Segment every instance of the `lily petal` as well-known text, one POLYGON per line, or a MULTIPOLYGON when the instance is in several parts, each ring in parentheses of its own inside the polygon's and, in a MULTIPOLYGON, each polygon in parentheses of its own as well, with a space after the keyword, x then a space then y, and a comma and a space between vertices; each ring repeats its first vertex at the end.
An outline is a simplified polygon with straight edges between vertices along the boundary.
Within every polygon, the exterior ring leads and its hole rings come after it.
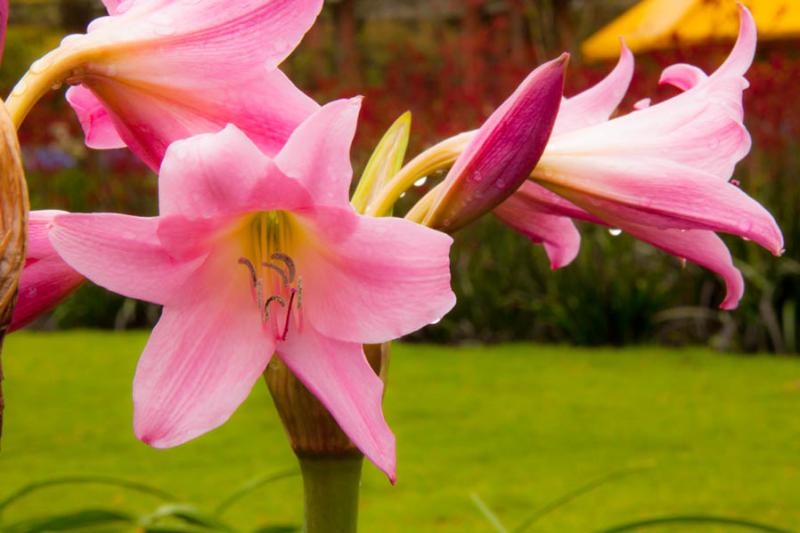
POLYGON ((352 168, 350 160, 350 149, 355 133, 362 99, 358 97, 348 100, 338 100, 325 105, 307 119, 293 132, 285 146, 275 158, 275 163, 288 176, 295 178, 303 184, 318 204, 341 207, 349 204, 349 185, 352 179, 352 168), (309 158, 309 152, 317 155, 309 158))
POLYGON ((541 211, 538 205, 527 202, 520 196, 515 194, 494 210, 494 214, 505 223, 525 236, 535 244, 543 244, 553 270, 560 268, 569 264, 576 258, 580 248, 581 237, 574 224, 570 218, 548 214, 541 211))
POLYGON ((153 447, 162 448, 176 446, 223 424, 247 397, 265 369, 274 350, 274 340, 264 332, 258 313, 251 313, 252 305, 247 277, 229 276, 229 258, 225 253, 210 257, 186 287, 177 303, 165 305, 163 313, 150 338, 138 365, 134 382, 134 429, 138 438, 153 447))
POLYGON ((616 66, 605 78, 592 87, 572 97, 564 99, 551 135, 555 136, 606 121, 617 108, 622 101, 629 87, 634 71, 634 58, 632 53, 622 40, 620 57, 616 66))
POLYGON ((734 266, 730 252, 722 240, 714 232, 701 230, 686 230, 660 229, 641 225, 618 218, 614 218, 611 223, 623 231, 666 252, 699 265, 716 273, 722 277, 726 285, 727 293, 724 301, 720 304, 720 308, 728 310, 736 308, 744 292, 744 282, 741 272, 734 266))
POLYGON ((229 125, 219 133, 198 135, 189 139, 173 143, 167 151, 159 177, 159 208, 162 216, 180 215, 188 219, 214 219, 226 218, 250 211, 278 209, 294 209, 310 204, 310 196, 298 180, 285 176, 267 156, 241 131, 233 125, 229 125))
POLYGON ((61 45, 66 54, 73 50, 96 50, 97 57, 82 69, 76 79, 93 92, 106 108, 118 133, 128 146, 154 170, 158 169, 166 147, 174 141, 199 133, 217 131, 230 122, 240 127, 269 155, 277 153, 294 129, 319 107, 275 68, 294 48, 313 22, 322 6, 322 0, 273 0, 269 2, 231 2, 227 0, 200 0, 191 2, 154 1, 108 5, 114 16, 97 19, 86 34, 61 45))
POLYGON ((331 339, 317 332, 307 324, 301 334, 290 334, 286 342, 279 344, 277 350, 278 355, 312 394, 316 396, 358 448, 394 482, 396 478, 395 438, 384 419, 381 406, 382 402, 383 384, 367 362, 361 344, 344 342, 331 339))
POLYGON ((700 83, 708 79, 708 77, 703 70, 693 65, 687 64, 674 64, 664 69, 659 80, 659 84, 668 84, 684 91, 691 89, 700 83))
POLYGON ((718 182, 701 172, 690 168, 653 161, 633 161, 623 162, 618 159, 585 157, 559 163, 559 174, 551 173, 545 186, 606 222, 612 216, 621 216, 648 226, 665 229, 704 229, 728 233, 752 240, 776 255, 782 253, 784 241, 780 230, 771 214, 762 206, 733 184, 718 182))
POLYGON ((125 143, 119 135, 113 123, 112 119, 103 105, 94 95, 91 91, 82 86, 73 86, 66 91, 66 99, 76 112, 85 135, 85 142, 88 147, 96 149, 113 149, 126 147, 125 143))
POLYGON ((365 343, 380 343, 403 336, 443 317, 455 305, 455 296, 450 287, 449 252, 452 240, 449 236, 403 219, 384 217, 357 217, 347 208, 317 209, 306 217, 307 223, 318 236, 319 243, 309 256, 298 259, 304 264, 311 266, 304 277, 304 312, 313 326, 326 336, 343 341, 365 343))
POLYGON ((54 217, 65 212, 51 210, 49 211, 30 211, 28 221, 28 237, 25 267, 20 278, 18 296, 9 331, 14 331, 25 326, 42 314, 50 310, 70 294, 83 282, 84 278, 62 260, 51 244, 48 238, 49 227, 54 217))
POLYGON ((159 219, 155 218, 146 218, 106 213, 94 214, 64 214, 55 217, 49 235, 52 245, 67 264, 98 285, 128 297, 160 304, 167 303, 199 265, 200 258, 189 261, 177 261, 162 245, 157 234, 159 219))

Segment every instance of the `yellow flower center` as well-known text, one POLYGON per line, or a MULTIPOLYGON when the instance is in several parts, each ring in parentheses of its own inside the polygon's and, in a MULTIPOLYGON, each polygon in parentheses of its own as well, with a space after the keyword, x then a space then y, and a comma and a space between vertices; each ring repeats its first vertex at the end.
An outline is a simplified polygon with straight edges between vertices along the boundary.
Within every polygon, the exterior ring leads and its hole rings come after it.
POLYGON ((257 212, 247 218, 242 227, 245 254, 237 262, 245 268, 250 279, 254 300, 261 314, 262 321, 271 328, 279 340, 285 340, 293 317, 297 328, 302 327, 302 317, 301 313, 303 292, 302 279, 292 255, 293 250, 302 229, 292 215, 283 211, 257 212))

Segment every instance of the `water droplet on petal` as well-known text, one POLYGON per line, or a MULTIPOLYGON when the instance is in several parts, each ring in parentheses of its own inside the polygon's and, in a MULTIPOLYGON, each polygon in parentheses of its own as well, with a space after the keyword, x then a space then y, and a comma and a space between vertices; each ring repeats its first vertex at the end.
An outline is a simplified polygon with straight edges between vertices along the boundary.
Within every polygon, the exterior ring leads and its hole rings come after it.
POLYGON ((426 176, 423 177, 419 179, 414 182, 414 186, 419 187, 423 186, 427 181, 428 177, 426 176))
POLYGON ((615 237, 620 235, 622 234, 622 230, 618 228, 610 228, 608 231, 610 235, 615 237))

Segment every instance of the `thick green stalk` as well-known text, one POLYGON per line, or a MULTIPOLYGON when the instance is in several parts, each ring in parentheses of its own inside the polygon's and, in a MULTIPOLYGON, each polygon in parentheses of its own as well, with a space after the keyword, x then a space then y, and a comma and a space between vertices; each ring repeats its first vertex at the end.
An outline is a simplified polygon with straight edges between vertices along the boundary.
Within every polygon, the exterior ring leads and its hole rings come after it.
POLYGON ((349 456, 327 457, 299 456, 304 485, 305 518, 304 533, 355 533, 357 528, 359 490, 363 457, 360 453, 349 456))

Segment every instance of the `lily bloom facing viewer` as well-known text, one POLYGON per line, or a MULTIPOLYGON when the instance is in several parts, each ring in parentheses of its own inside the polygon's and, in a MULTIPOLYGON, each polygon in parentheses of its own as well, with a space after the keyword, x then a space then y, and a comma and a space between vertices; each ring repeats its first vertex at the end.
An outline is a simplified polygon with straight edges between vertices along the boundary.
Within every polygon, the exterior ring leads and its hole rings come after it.
POLYGON ((165 308, 139 363, 134 384, 134 426, 138 438, 156 447, 176 446, 224 423, 258 381, 274 352, 328 410, 351 440, 393 480, 395 475, 395 443, 381 412, 382 383, 366 361, 361 344, 389 341, 440 319, 456 302, 450 287, 449 236, 401 219, 358 216, 347 201, 351 174, 349 150, 355 130, 360 99, 330 103, 301 124, 274 159, 264 155, 236 126, 174 143, 167 151, 159 179, 160 216, 149 218, 112 214, 66 214, 55 217, 49 239, 67 263, 95 283, 126 296, 163 304, 165 308))

